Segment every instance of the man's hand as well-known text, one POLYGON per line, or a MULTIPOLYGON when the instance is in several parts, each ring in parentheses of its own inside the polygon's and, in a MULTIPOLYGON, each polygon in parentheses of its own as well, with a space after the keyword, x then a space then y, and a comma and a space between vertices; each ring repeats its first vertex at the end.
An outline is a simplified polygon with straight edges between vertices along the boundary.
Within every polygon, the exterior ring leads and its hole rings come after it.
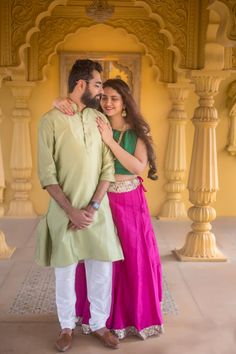
POLYGON ((85 209, 80 209, 72 208, 72 209, 68 214, 70 221, 68 225, 69 229, 74 230, 74 231, 77 230, 83 229, 89 226, 93 221, 93 217, 94 213, 93 214, 85 209))

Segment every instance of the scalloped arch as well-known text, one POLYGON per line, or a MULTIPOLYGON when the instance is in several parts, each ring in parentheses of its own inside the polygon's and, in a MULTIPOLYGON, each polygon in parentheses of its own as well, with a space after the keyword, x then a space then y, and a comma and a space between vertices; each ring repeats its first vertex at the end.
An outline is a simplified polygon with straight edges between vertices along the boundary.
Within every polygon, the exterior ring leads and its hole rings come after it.
MULTIPOLYGON (((155 60, 152 54, 150 53, 149 52, 148 48, 145 43, 142 42, 137 36, 133 34, 128 32, 127 29, 126 29, 122 27, 118 27, 110 25, 105 24, 108 28, 108 29, 112 27, 112 28, 116 30, 120 30, 127 35, 131 39, 132 39, 139 45, 143 48, 145 55, 151 59, 152 67, 156 71, 157 75, 157 80, 159 80, 161 75, 161 69, 155 64, 155 60)), ((60 45, 66 42, 66 40, 70 37, 74 35, 79 34, 79 32, 85 29, 98 27, 100 25, 94 24, 96 25, 82 26, 77 29, 77 30, 66 35, 63 40, 57 43, 56 44, 53 50, 51 53, 48 57, 47 63, 43 66, 42 70, 43 76, 43 80, 47 80, 47 70, 50 65, 53 56, 57 54, 57 50, 60 45)))
POLYGON ((181 57, 181 53, 179 48, 175 45, 174 44, 175 40, 173 34, 166 28, 167 26, 165 21, 161 15, 153 11, 149 4, 143 1, 137 0, 135 0, 134 3, 135 6, 141 6, 147 10, 149 17, 157 21, 159 24, 161 28, 160 33, 164 34, 169 42, 169 46, 168 49, 172 51, 175 55, 174 56, 174 69, 177 71, 183 71, 180 69, 181 57))
POLYGON ((29 46, 30 46, 30 41, 32 34, 40 30, 39 27, 39 25, 42 20, 43 19, 48 16, 51 16, 51 14, 54 8, 59 5, 66 5, 68 1, 69 0, 52 0, 52 1, 48 7, 49 8, 45 11, 40 12, 36 17, 34 26, 30 28, 27 32, 25 36, 25 43, 20 46, 18 50, 20 60, 19 67, 23 65, 24 57, 24 49, 29 46))

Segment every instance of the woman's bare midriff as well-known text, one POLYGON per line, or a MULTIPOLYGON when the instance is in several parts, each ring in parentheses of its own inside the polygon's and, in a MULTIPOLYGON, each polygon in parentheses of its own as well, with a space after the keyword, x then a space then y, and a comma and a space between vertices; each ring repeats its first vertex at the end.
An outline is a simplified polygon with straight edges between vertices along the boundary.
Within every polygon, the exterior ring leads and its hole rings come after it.
POLYGON ((115 174, 115 180, 118 181, 124 181, 131 180, 137 177, 137 175, 127 175, 115 174))

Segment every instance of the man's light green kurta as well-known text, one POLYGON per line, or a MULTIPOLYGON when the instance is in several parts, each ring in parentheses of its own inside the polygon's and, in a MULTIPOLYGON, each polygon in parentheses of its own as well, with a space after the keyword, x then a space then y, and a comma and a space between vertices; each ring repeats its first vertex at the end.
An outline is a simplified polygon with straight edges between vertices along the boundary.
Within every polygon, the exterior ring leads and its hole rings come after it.
MULTIPOLYGON (((93 109, 86 108, 81 112, 69 117, 55 109, 51 110, 43 116, 40 122, 38 147, 39 145, 39 177, 43 187, 54 184, 59 184, 74 207, 80 209, 86 207, 92 198, 100 180, 114 181, 114 167, 112 154, 102 141, 95 119, 99 115, 106 119, 101 113, 93 109)), ((112 261, 123 259, 123 253, 115 231, 107 196, 106 194, 99 209, 95 214, 93 223, 86 229, 75 231, 68 230, 68 217, 56 202, 52 199, 46 216, 40 222, 38 229, 38 236, 36 248, 36 260, 40 265, 61 267, 69 265, 85 259, 93 259, 107 261, 112 261)))

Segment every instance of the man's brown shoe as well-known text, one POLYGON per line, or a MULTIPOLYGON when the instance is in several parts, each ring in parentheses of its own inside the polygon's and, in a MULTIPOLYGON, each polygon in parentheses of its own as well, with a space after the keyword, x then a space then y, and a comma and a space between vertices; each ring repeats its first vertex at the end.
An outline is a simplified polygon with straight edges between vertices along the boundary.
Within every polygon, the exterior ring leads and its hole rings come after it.
POLYGON ((64 352, 70 348, 71 346, 72 341, 73 331, 71 333, 65 332, 63 333, 62 331, 59 336, 59 337, 56 342, 56 347, 60 352, 64 352))
POLYGON ((94 336, 100 340, 105 346, 114 349, 118 349, 119 339, 114 335, 107 329, 102 333, 98 331, 92 332, 93 336, 94 336))

